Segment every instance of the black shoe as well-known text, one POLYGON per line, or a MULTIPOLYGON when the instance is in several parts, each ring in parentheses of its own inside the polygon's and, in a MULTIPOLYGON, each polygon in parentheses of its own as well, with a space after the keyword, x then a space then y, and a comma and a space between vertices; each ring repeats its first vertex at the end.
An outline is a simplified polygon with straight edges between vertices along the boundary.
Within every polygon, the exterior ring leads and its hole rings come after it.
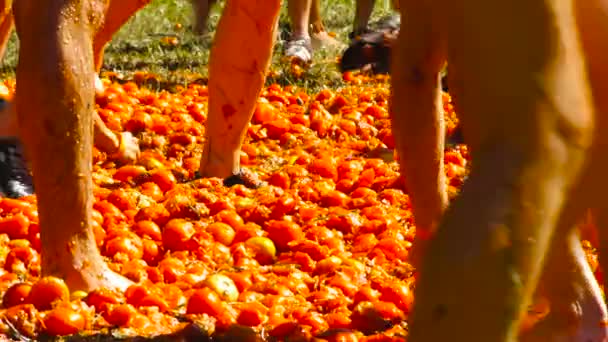
MULTIPOLYGON (((223 180, 223 185, 227 187, 231 187, 235 185, 240 184, 252 189, 256 189, 266 185, 265 182, 259 180, 255 174, 246 170, 242 169, 236 174, 234 174, 228 177, 223 180)), ((194 180, 203 178, 198 170, 194 175, 194 180)))
POLYGON ((389 74, 390 65, 391 47, 386 44, 385 39, 388 34, 394 34, 400 30, 400 16, 394 15, 383 19, 370 27, 357 32, 351 32, 349 35, 350 40, 350 45, 343 53, 340 62, 340 68, 341 72, 364 69, 369 66, 372 72, 378 74, 389 74))
POLYGON ((30 174, 23 152, 21 144, 17 139, 9 138, 0 138, 0 187, 5 196, 11 198, 18 198, 34 194, 33 180, 30 174))
POLYGON ((256 189, 262 187, 264 184, 264 182, 260 181, 255 173, 248 171, 242 168, 238 173, 228 177, 223 181, 224 186, 229 187, 239 184, 246 186, 247 188, 256 189))

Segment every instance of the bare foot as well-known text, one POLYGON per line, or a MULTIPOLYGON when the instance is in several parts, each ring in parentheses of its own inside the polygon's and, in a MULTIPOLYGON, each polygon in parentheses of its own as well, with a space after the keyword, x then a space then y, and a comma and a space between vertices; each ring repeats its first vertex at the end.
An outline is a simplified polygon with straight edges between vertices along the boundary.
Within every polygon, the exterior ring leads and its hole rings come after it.
POLYGON ((118 159, 122 163, 127 163, 136 161, 140 154, 140 150, 137 138, 133 136, 130 132, 123 132, 119 134, 118 133, 119 143, 118 151, 114 153, 114 158, 118 159))
POLYGON ((346 47, 346 44, 343 43, 331 36, 325 31, 319 31, 321 32, 311 33, 311 43, 313 50, 317 50, 325 48, 342 49, 346 47))
POLYGON ((606 324, 608 317, 604 303, 592 297, 570 304, 568 308, 563 308, 551 311, 548 315, 529 330, 522 333, 519 340, 523 342, 602 342, 608 341, 608 327, 606 324))
POLYGON ((45 275, 51 275, 63 278, 71 291, 84 291, 89 292, 101 288, 121 291, 125 291, 133 282, 111 270, 104 260, 95 244, 94 240, 84 237, 75 237, 73 247, 62 251, 54 246, 43 246, 42 256, 43 258, 43 265, 42 270, 45 275))
POLYGON ((238 173, 224 179, 223 186, 229 187, 240 184, 252 189, 255 189, 263 186, 267 184, 261 181, 256 174, 250 171, 245 169, 241 169, 238 173))
POLYGON ((101 288, 109 289, 113 290, 124 291, 133 284, 133 282, 109 269, 109 268, 105 263, 95 268, 92 266, 86 269, 79 271, 75 270, 71 273, 67 275, 66 282, 71 291, 82 290, 88 292, 101 288))
POLYGON ((231 152, 227 151, 217 151, 209 145, 213 144, 209 141, 206 142, 200 164, 199 173, 200 177, 211 177, 226 178, 238 173, 240 170, 240 150, 236 150, 231 152))

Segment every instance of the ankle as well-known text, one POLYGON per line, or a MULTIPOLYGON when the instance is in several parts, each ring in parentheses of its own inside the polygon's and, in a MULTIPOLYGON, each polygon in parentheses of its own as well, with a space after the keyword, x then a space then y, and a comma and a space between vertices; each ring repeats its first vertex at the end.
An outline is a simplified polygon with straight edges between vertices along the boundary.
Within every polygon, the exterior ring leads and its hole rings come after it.
POLYGON ((290 39, 293 40, 306 40, 310 39, 310 35, 308 31, 306 30, 303 31, 299 30, 294 30, 291 35, 290 39))
POLYGON ((311 30, 313 34, 317 34, 322 32, 326 32, 326 30, 323 24, 321 23, 315 23, 311 24, 311 30))
MULTIPOLYGON (((222 157, 218 155, 210 152, 206 159, 204 156, 201 160, 201 164, 199 172, 201 176, 206 177, 211 177, 226 178, 239 173, 240 169, 240 160, 237 158, 222 157)), ((229 157, 232 154, 228 154, 229 157)))

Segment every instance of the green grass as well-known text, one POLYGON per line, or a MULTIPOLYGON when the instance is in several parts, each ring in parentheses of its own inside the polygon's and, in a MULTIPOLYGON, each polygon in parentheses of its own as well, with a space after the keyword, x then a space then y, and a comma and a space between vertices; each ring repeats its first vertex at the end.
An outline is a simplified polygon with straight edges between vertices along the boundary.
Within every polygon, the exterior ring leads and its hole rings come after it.
MULTIPOLYGON (((103 70, 118 72, 128 79, 137 71, 144 71, 158 74, 162 80, 175 84, 184 84, 196 78, 205 78, 207 74, 207 64, 212 37, 200 37, 192 32, 193 20, 191 4, 186 0, 154 0, 150 5, 135 15, 116 35, 106 50, 103 70), (176 36, 180 43, 175 47, 165 46, 160 40, 165 36, 176 36), (176 29, 177 23, 183 24, 183 29, 176 29)), ((296 84, 312 91, 324 87, 338 86, 341 82, 341 76, 336 67, 336 58, 341 51, 327 49, 315 52, 314 63, 301 79, 294 79, 281 61, 282 49, 281 43, 276 45, 272 68, 281 76, 271 81, 287 84, 296 84)), ((350 31, 354 14, 354 0, 330 0, 321 2, 325 25, 328 31, 335 32, 340 41, 347 42, 347 36, 350 31)), ((4 59, 0 65, 0 79, 13 78, 18 57, 18 41, 14 33, 4 59)), ((389 13, 388 1, 381 0, 377 3, 372 20, 389 13)), ((212 33, 220 16, 222 4, 219 4, 212 12, 209 24, 212 33)), ((289 22, 284 5, 280 22, 283 35, 289 31, 289 22)))

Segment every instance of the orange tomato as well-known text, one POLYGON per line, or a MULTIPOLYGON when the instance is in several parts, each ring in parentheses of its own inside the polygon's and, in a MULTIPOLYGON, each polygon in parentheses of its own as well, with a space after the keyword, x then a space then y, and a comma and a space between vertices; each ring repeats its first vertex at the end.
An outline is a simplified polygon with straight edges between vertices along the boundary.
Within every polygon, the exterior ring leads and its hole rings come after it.
POLYGON ((218 316, 224 309, 222 302, 218 294, 214 291, 207 287, 205 287, 195 291, 189 299, 187 305, 186 312, 190 314, 201 314, 205 313, 211 316, 218 316))
POLYGON ((119 295, 113 291, 105 289, 98 289, 89 293, 85 299, 85 302, 89 305, 95 307, 96 310, 100 312, 104 311, 105 307, 110 304, 118 304, 121 299, 119 295))
POLYGON ((229 225, 225 223, 221 222, 214 222, 206 228, 213 236, 215 240, 227 246, 231 245, 235 238, 236 234, 235 230, 229 225))
POLYGON ((265 306, 260 303, 256 302, 250 302, 242 305, 241 310, 239 314, 237 319, 237 323, 246 326, 251 326, 253 327, 258 326, 263 323, 267 320, 266 313, 267 315, 268 310, 265 306))
POLYGON ((257 124, 261 124, 275 120, 277 116, 275 107, 271 104, 263 101, 259 101, 256 106, 253 117, 253 123, 257 124))
POLYGON ((56 336, 62 336, 76 334, 85 328, 86 324, 85 317, 80 313, 71 309, 60 307, 53 310, 46 314, 43 320, 45 330, 49 335, 56 336))
POLYGON ((162 238, 164 247, 168 249, 177 251, 181 250, 185 250, 189 248, 188 242, 195 232, 194 225, 190 222, 183 219, 171 219, 164 227, 162 233, 162 238))
POLYGON ((47 276, 37 281, 32 287, 26 301, 34 305, 37 309, 42 310, 50 309, 54 302, 64 302, 68 300, 70 296, 69 290, 65 282, 59 278, 51 276, 47 276))
POLYGON ((17 214, 7 217, 0 219, 0 232, 8 235, 12 239, 20 239, 28 237, 28 230, 30 225, 30 221, 28 217, 21 213, 17 213, 17 214))
POLYGON ((265 229, 268 234, 268 236, 280 250, 284 250, 288 248, 290 242, 298 240, 303 238, 304 236, 302 229, 298 224, 293 222, 272 220, 267 223, 265 229))
POLYGON ((25 303, 31 291, 32 285, 28 283, 16 283, 9 288, 4 294, 2 300, 2 304, 4 308, 6 308, 18 305, 25 303))
POLYGON ((151 181, 157 184, 164 193, 172 189, 176 185, 177 181, 175 177, 171 171, 165 169, 161 169, 155 171, 151 173, 151 181))
POLYGON ((110 310, 103 317, 111 324, 117 326, 129 326, 131 322, 137 314, 137 310, 133 306, 129 304, 121 304, 112 306, 110 310))

